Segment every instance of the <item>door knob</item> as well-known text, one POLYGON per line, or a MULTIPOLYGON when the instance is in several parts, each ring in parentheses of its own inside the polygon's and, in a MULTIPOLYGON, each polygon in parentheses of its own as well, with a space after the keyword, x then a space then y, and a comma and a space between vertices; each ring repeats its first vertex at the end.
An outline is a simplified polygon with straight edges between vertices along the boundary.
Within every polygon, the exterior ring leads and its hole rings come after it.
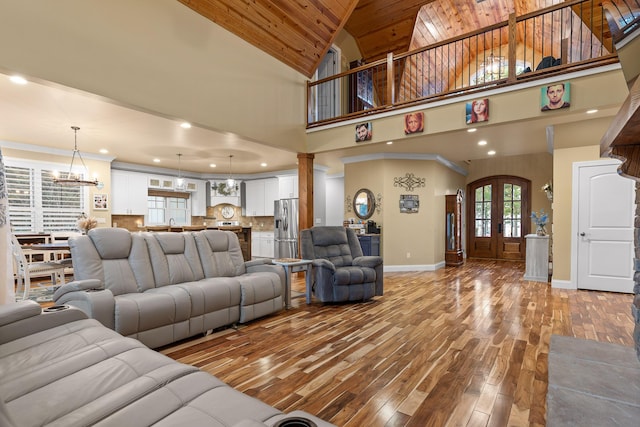
POLYGON ((580 235, 582 237, 586 236, 586 233, 585 232, 581 232, 580 235))

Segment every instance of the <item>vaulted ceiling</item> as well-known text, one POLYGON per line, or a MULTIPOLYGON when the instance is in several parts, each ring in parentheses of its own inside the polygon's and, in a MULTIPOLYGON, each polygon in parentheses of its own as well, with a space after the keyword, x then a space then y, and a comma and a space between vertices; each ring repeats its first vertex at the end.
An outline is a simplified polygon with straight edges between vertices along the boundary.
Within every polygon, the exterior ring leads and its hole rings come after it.
POLYGON ((334 40, 343 28, 354 37, 364 60, 369 62, 382 58, 389 52, 400 53, 441 41, 507 20, 510 14, 523 15, 564 1, 561 0, 298 0, 177 0, 310 78, 334 40))

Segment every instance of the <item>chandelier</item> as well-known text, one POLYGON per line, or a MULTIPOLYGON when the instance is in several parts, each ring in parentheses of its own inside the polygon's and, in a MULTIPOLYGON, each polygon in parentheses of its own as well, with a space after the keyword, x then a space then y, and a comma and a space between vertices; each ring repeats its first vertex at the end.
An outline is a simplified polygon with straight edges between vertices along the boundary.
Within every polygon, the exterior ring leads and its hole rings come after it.
POLYGON ((229 175, 226 181, 227 187, 228 188, 230 189, 234 187, 235 185, 235 179, 233 179, 232 174, 232 159, 233 155, 229 155, 229 175))
POLYGON ((98 186, 99 183, 96 177, 92 180, 87 179, 83 179, 81 175, 73 172, 73 167, 76 156, 79 158, 85 171, 85 177, 89 175, 88 171, 80 152, 77 147, 77 132, 80 128, 76 126, 70 126, 74 131, 74 147, 71 161, 68 173, 64 174, 65 173, 55 172, 54 175, 53 182, 58 185, 71 187, 90 186, 98 186))
POLYGON ((185 179, 182 177, 181 172, 181 157, 182 155, 183 154, 179 153, 177 154, 178 158, 179 172, 178 177, 176 180, 175 186, 175 190, 177 190, 182 191, 186 189, 185 179))
POLYGON ((507 67, 504 56, 495 56, 492 52, 487 59, 483 62, 482 67, 484 71, 485 81, 491 81, 500 79, 502 75, 505 71, 507 67))

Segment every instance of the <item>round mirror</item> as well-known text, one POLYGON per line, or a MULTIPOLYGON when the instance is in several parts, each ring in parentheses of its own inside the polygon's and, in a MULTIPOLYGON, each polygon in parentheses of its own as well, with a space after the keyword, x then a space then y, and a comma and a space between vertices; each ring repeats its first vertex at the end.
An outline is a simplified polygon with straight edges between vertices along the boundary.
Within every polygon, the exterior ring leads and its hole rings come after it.
POLYGON ((366 189, 361 189, 356 192, 353 201, 353 208, 355 213, 358 218, 363 219, 367 219, 371 217, 375 209, 375 199, 373 194, 370 190, 366 189))

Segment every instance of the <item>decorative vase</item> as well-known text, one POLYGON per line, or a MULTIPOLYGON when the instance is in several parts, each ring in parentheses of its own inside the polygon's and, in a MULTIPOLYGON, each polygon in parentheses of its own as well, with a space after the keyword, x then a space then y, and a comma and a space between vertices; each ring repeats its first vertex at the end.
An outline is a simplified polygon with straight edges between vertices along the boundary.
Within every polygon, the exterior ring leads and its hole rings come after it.
POLYGON ((539 226, 538 224, 536 231, 536 235, 541 236, 546 236, 547 234, 545 227, 545 224, 540 224, 539 226))

